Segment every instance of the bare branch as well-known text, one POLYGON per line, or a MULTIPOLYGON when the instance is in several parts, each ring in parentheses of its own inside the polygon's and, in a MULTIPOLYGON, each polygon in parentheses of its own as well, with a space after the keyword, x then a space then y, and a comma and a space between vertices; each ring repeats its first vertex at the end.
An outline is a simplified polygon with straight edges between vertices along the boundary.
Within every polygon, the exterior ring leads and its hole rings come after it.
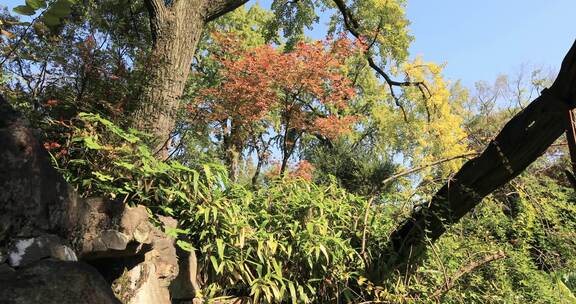
MULTIPOLYGON (((406 114, 404 108, 403 108, 399 99, 394 92, 393 87, 406 87, 411 86, 418 87, 423 96, 424 100, 428 98, 423 90, 426 90, 430 96, 430 91, 424 82, 398 81, 393 80, 383 69, 378 66, 370 52, 371 47, 374 45, 378 34, 377 33, 373 40, 364 51, 364 54, 371 68, 375 70, 386 82, 391 90, 391 94, 397 104, 403 112, 405 120, 407 120, 406 114)), ((333 0, 343 17, 345 28, 356 38, 361 40, 365 37, 360 32, 360 25, 345 4, 344 0, 333 0)))
POLYGON ((490 262, 506 257, 506 254, 502 251, 495 252, 497 253, 484 256, 484 257, 467 265, 459 270, 448 279, 446 279, 445 284, 433 293, 432 298, 438 299, 444 294, 448 291, 455 286, 455 282, 465 275, 490 262))
POLYGON ((416 167, 403 171, 397 173, 383 180, 381 184, 385 185, 394 180, 399 178, 413 173, 424 169, 442 164, 456 159, 475 157, 481 153, 474 152, 455 156, 438 160, 421 166, 416 167))

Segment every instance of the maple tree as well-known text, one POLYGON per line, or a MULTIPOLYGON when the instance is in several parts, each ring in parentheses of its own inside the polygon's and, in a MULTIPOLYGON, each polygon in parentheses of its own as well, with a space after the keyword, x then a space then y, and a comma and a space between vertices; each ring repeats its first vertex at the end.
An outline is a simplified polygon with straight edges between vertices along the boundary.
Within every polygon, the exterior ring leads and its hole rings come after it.
POLYGON ((221 67, 220 73, 221 81, 217 86, 200 89, 195 103, 190 105, 189 110, 195 116, 214 124, 217 135, 221 140, 226 162, 230 170, 230 175, 235 179, 237 175, 239 157, 250 142, 262 155, 267 152, 261 150, 264 146, 264 132, 275 139, 281 152, 280 174, 284 174, 301 137, 306 134, 333 139, 351 130, 355 117, 346 113, 348 105, 356 93, 350 81, 341 71, 347 58, 357 50, 353 42, 345 38, 308 43, 300 42, 288 53, 269 45, 265 45, 245 49, 241 48, 238 39, 231 35, 216 35, 215 40, 222 45, 223 54, 214 54, 221 67))

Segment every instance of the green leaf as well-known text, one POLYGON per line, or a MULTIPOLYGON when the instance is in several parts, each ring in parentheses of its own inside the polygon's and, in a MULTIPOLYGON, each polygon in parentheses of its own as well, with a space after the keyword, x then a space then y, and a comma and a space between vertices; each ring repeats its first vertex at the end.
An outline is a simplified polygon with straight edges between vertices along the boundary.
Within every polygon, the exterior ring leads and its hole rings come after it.
POLYGON ((36 10, 41 8, 43 9, 47 7, 46 2, 45 0, 26 0, 26 5, 36 10))
POLYGON ((170 166, 174 169, 182 171, 190 172, 194 172, 194 170, 190 169, 190 168, 183 165, 178 162, 174 161, 171 161, 170 164, 170 166))
POLYGON ((184 250, 188 252, 192 252, 194 249, 194 247, 189 243, 181 240, 177 240, 176 242, 179 247, 184 250))
POLYGON ((94 137, 85 137, 83 138, 86 148, 94 150, 99 150, 103 148, 100 144, 99 145, 94 137))
POLYGON ((210 256, 210 259, 215 271, 218 273, 219 273, 219 266, 217 260, 215 256, 210 256))
POLYGON ((112 176, 108 175, 95 171, 92 172, 92 173, 98 180, 103 181, 112 181, 115 179, 112 176))
POLYGON ((297 295, 296 290, 292 281, 289 281, 288 284, 289 289, 291 297, 291 300, 293 304, 296 304, 297 302, 297 295))
POLYGON ((323 244, 320 244, 319 247, 322 252, 326 258, 327 262, 329 262, 329 256, 325 247, 323 244))
POLYGON ((57 17, 52 15, 46 14, 43 16, 42 17, 42 22, 48 27, 55 27, 59 25, 60 25, 60 18, 57 17))
POLYGON ((60 0, 58 1, 52 5, 51 5, 46 14, 52 15, 60 18, 67 17, 71 12, 71 3, 68 1, 64 0, 60 0))
POLYGON ((13 8, 13 11, 18 14, 22 15, 31 16, 35 14, 36 12, 37 11, 33 8, 29 6, 25 5, 21 5, 13 8))
POLYGON ((218 255, 222 261, 224 258, 224 248, 225 246, 222 239, 216 239, 216 243, 217 247, 218 255))
POLYGON ((119 161, 118 162, 114 162, 115 165, 125 168, 129 170, 132 170, 135 166, 134 164, 126 163, 128 162, 119 161))

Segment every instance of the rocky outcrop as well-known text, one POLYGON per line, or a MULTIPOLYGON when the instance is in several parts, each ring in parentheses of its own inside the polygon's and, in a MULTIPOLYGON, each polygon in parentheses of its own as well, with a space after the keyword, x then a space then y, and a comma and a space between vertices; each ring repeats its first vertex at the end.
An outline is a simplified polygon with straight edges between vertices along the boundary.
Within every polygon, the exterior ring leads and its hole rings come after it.
MULTIPOLYGON (((173 240, 150 222, 146 208, 142 206, 127 207, 122 204, 96 198, 88 199, 80 198, 51 165, 47 154, 24 119, 11 109, 0 95, 0 172, 0 257, 0 303, 118 303, 120 299, 124 303, 170 303, 169 284, 178 275, 178 261, 173 240), (112 286, 118 298, 113 297, 112 286)), ((173 219, 159 218, 165 227, 175 227, 177 223, 173 219)))

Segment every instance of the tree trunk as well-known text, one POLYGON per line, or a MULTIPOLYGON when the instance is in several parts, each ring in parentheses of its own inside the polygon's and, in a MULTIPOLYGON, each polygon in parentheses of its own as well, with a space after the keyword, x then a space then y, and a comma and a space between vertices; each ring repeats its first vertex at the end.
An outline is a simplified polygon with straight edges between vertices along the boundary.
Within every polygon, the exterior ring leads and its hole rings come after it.
POLYGON ((132 119, 131 126, 139 130, 147 132, 154 136, 152 147, 159 156, 165 158, 168 154, 168 149, 171 138, 171 133, 174 129, 181 96, 190 72, 192 60, 204 27, 207 22, 235 9, 248 1, 228 0, 174 0, 169 6, 163 0, 145 0, 149 15, 153 41, 152 51, 148 64, 148 77, 138 100, 132 119))
MULTIPOLYGON (((423 255, 427 237, 433 241, 439 238, 451 224, 455 223, 480 203, 483 198, 518 175, 529 165, 542 155, 553 142, 564 133, 566 126, 566 113, 576 105, 576 42, 565 59, 557 79, 551 89, 544 90, 541 96, 509 121, 481 155, 467 162, 452 179, 447 182, 436 194, 428 206, 420 208, 391 234, 390 241, 391 256, 384 260, 389 270, 405 264, 411 264, 423 255)), ((372 269, 378 273, 384 269, 372 269)))
POLYGON ((228 167, 230 180, 234 182, 238 181, 239 171, 239 166, 241 150, 237 143, 233 141, 226 151, 226 160, 228 167))
POLYGON ((178 1, 173 7, 155 6, 151 1, 147 1, 154 43, 149 61, 147 78, 133 116, 132 127, 149 133, 154 136, 153 148, 162 156, 166 156, 170 139, 170 135, 174 128, 180 99, 189 74, 192 61, 204 24, 202 13, 202 1, 178 1))
POLYGON ((240 158, 244 146, 241 137, 241 128, 236 124, 234 120, 230 119, 231 120, 226 120, 220 123, 223 125, 223 146, 224 160, 228 170, 229 176, 231 181, 237 181, 239 173, 239 166, 240 158), (231 124, 228 128, 228 121, 231 124))

